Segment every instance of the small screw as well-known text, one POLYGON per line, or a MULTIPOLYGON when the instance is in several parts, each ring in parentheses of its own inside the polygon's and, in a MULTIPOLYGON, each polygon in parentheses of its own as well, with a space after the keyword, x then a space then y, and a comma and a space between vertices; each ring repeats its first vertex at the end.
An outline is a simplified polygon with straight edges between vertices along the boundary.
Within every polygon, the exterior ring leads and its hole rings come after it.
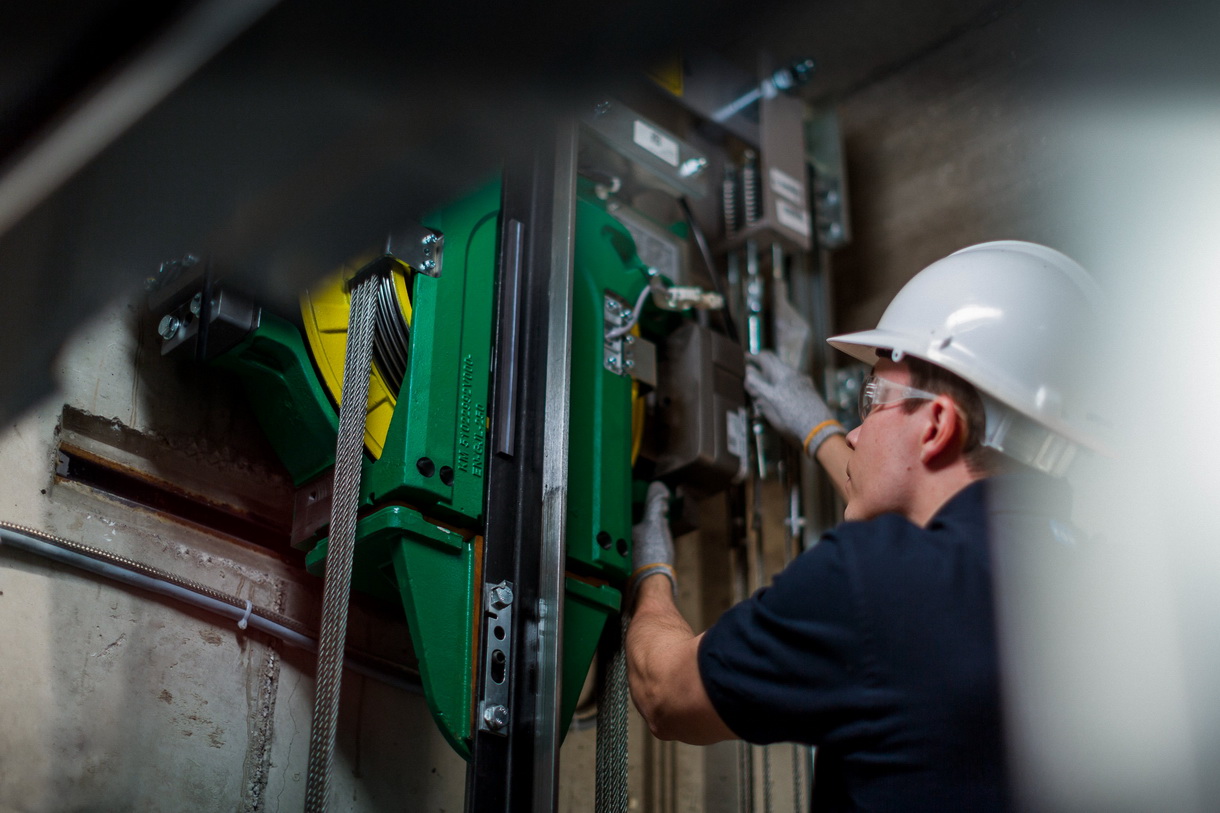
POLYGON ((633 314, 632 310, 627 309, 622 312, 621 316, 625 320, 630 320, 633 314))
POLYGON ((606 299, 606 310, 611 313, 615 314, 619 313, 620 307, 617 302, 611 299, 606 299))
POLYGON ((599 117, 608 113, 611 108, 611 103, 608 101, 602 101, 597 104, 594 109, 594 115, 599 117))
POLYGON ((628 333, 625 337, 625 342, 627 345, 631 345, 635 343, 635 337, 628 333))
POLYGON ((502 609, 511 605, 514 599, 514 595, 511 587, 506 583, 501 583, 493 588, 491 591, 492 604, 494 609, 502 609))
POLYGON ((440 238, 434 233, 429 233, 422 238, 422 244, 425 246, 430 246, 434 245, 438 243, 440 238))
POLYGON ((158 333, 163 339, 168 341, 174 337, 178 331, 180 326, 180 320, 171 314, 166 314, 160 321, 158 328, 158 333))
POLYGON ((624 362, 624 367, 627 369, 631 369, 634 367, 634 363, 633 359, 626 359, 624 362))
POLYGON ((608 360, 608 364, 612 367, 618 367, 618 360, 617 356, 611 356, 608 360))
POLYGON ((426 271, 431 271, 435 269, 436 265, 435 260, 425 260, 421 265, 421 270, 426 271))
POLYGON ((509 718, 509 713, 507 708, 502 705, 494 705, 486 708, 483 713, 483 719, 486 724, 491 730, 496 731, 503 729, 507 726, 509 718))
POLYGON ((199 316, 202 308, 202 293, 196 293, 192 299, 189 308, 192 315, 199 316))

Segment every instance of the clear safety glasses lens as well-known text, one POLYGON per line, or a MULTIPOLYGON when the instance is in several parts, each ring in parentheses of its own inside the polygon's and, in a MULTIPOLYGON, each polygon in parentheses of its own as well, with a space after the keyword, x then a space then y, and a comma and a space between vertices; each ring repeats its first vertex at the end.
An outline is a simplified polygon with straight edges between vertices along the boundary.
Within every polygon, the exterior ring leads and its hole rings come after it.
POLYGON ((937 397, 934 393, 893 382, 875 375, 869 375, 864 379, 859 398, 859 409, 861 421, 865 420, 873 410, 878 407, 913 399, 931 400, 937 397))

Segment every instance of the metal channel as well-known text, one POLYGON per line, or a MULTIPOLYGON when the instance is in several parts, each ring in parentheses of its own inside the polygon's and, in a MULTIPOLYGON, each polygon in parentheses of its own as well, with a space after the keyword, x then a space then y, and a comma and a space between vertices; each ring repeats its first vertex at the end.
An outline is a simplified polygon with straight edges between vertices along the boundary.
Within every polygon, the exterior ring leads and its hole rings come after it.
POLYGON ((545 429, 543 455, 543 513, 539 597, 543 610, 540 631, 539 671, 541 676, 536 713, 537 738, 535 744, 535 800, 550 799, 549 811, 555 808, 558 784, 560 676, 566 536, 571 342, 578 130, 575 123, 563 126, 557 139, 556 152, 549 291, 545 429))
POLYGON ((503 296, 509 316, 497 350, 498 356, 496 385, 505 408, 499 412, 497 420, 497 439, 495 448, 497 453, 512 456, 516 448, 517 376, 520 324, 520 292, 524 244, 524 226, 519 220, 511 219, 505 227, 503 252, 504 264, 503 296))
POLYGON ((505 645, 486 640, 494 625, 482 624, 475 707, 490 714, 490 725, 475 724, 467 782, 466 811, 553 811, 557 806, 562 603, 564 581, 571 299, 575 204, 576 125, 555 130, 556 139, 533 140, 506 161, 500 218, 495 339, 497 347, 515 343, 516 353, 497 355, 492 384, 490 455, 487 468, 486 522, 482 577, 483 585, 512 584, 510 631, 505 645), (496 652, 507 661, 502 686, 489 681, 496 652), (511 422, 516 449, 506 454, 501 434, 511 422), (515 377, 514 394, 501 385, 506 375, 515 377), (514 266, 520 269, 514 296, 514 266))

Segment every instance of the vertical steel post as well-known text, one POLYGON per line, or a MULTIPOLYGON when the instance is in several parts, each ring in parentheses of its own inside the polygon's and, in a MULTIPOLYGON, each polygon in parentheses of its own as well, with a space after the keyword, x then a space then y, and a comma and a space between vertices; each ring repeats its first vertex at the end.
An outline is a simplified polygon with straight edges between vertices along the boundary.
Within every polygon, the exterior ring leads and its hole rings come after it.
MULTIPOLYGON (((508 701, 492 721, 476 719, 467 783, 466 811, 553 811, 557 804, 561 643, 564 584, 569 383, 577 131, 575 123, 560 125, 553 139, 509 159, 504 174, 500 229, 490 447, 493 451, 488 466, 485 540, 482 578, 484 585, 512 584, 513 607, 507 667, 504 671, 508 701), (510 430, 511 443, 499 436, 510 430), (511 377, 512 386, 500 386, 511 377)), ((480 662, 476 707, 481 707, 490 670, 480 662)), ((491 648, 480 642, 480 661, 485 660, 491 648)))

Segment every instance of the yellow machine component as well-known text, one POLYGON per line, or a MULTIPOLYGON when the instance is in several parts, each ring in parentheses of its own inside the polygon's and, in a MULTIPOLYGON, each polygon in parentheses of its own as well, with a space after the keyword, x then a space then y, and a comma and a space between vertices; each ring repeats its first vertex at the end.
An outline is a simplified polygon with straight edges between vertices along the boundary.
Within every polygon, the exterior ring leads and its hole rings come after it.
MULTIPOLYGON (((327 390, 336 404, 341 402, 348 325, 351 305, 346 282, 362 264, 346 268, 304 291, 300 299, 302 317, 309 347, 327 390)), ((374 459, 380 459, 398 395, 388 383, 383 371, 374 362, 370 379, 365 430, 365 445, 374 459)), ((408 266, 400 261, 394 265, 392 279, 404 324, 410 326, 412 311, 407 287, 408 266)))
POLYGON ((683 61, 681 55, 672 55, 655 64, 647 73, 648 77, 661 87, 679 98, 683 96, 684 90, 684 78, 683 61))

